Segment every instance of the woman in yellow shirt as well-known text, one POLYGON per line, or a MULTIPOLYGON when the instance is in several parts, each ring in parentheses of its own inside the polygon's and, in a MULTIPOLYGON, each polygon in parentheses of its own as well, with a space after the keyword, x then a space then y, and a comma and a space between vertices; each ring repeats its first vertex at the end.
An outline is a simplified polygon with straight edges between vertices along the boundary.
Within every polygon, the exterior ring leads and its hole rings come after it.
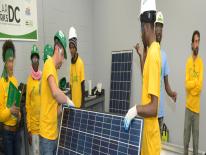
POLYGON ((39 51, 36 45, 33 45, 31 53, 31 61, 32 65, 31 68, 31 72, 28 78, 27 82, 26 101, 27 120, 27 127, 29 135, 29 143, 32 147, 32 153, 35 155, 39 155, 39 131, 40 103, 40 89, 39 91, 40 85, 41 75, 42 75, 41 71, 39 69, 39 51))
POLYGON ((16 87, 18 86, 18 82, 16 78, 14 77, 13 72, 14 63, 15 55, 15 48, 13 42, 10 40, 6 40, 8 41, 5 41, 2 48, 3 54, 2 54, 4 65, 4 67, 2 75, 0 81, 0 120, 3 124, 3 138, 4 150, 5 154, 14 155, 19 155, 20 153, 20 134, 18 130, 18 123, 20 119, 20 113, 19 108, 16 107, 14 103, 11 108, 6 107, 7 102, 9 83, 12 82, 16 87))

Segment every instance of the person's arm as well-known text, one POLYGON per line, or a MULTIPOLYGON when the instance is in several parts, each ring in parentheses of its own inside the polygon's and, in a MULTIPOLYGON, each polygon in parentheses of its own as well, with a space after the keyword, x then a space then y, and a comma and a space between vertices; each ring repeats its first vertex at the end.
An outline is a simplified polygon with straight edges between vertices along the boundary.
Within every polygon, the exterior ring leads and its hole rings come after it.
POLYGON ((49 77, 47 79, 50 89, 52 93, 53 98, 60 104, 64 104, 67 103, 67 96, 58 88, 55 80, 53 76, 54 75, 49 75, 49 77))
POLYGON ((0 82, 0 122, 4 122, 10 118, 11 114, 10 109, 8 108, 4 105, 5 103, 5 97, 4 96, 5 92, 2 85, 1 80, 0 82))
POLYGON ((28 132, 32 131, 30 129, 30 119, 31 121, 30 116, 31 107, 30 103, 31 99, 30 94, 30 89, 29 82, 27 82, 26 95, 26 114, 27 128, 28 132))
POLYGON ((11 115, 18 116, 19 114, 19 108, 14 105, 16 104, 13 104, 13 106, 9 108, 7 108, 5 104, 6 104, 5 101, 5 92, 3 86, 2 81, 0 81, 0 122, 5 122, 10 119, 11 115))
POLYGON ((166 53, 163 51, 162 54, 162 73, 164 78, 164 82, 165 90, 168 96, 170 96, 175 103, 176 101, 177 93, 171 89, 168 78, 169 78, 169 65, 168 65, 166 53))
POLYGON ((143 54, 141 54, 139 44, 137 43, 135 47, 134 47, 138 55, 140 60, 140 64, 141 74, 143 74, 143 70, 146 57, 147 51, 146 52, 147 48, 144 47, 143 51, 144 49, 143 54))
POLYGON ((157 116, 158 102, 158 97, 153 95, 151 95, 151 102, 149 104, 145 105, 137 105, 137 114, 140 116, 145 118, 150 117, 155 117, 157 116))
POLYGON ((139 55, 140 63, 141 74, 143 74, 143 65, 144 67, 143 56, 141 55, 139 55))
POLYGON ((144 47, 143 58, 143 66, 144 68, 144 64, 147 56, 147 49, 148 48, 144 47))
POLYGON ((58 117, 60 117, 62 113, 62 105, 58 105, 57 110, 58 112, 57 113, 58 117))
POLYGON ((27 81, 26 94, 26 121, 27 125, 28 137, 28 141, 31 146, 32 142, 32 137, 31 130, 30 125, 31 127, 30 123, 31 117, 30 113, 31 111, 31 103, 30 105, 31 100, 30 91, 31 93, 30 89, 29 80, 27 81))
POLYGON ((195 88, 191 90, 191 94, 194 95, 199 95, 200 94, 202 90, 203 80, 203 72, 204 70, 203 65, 201 62, 200 69, 199 76, 197 80, 195 82, 195 88))
POLYGON ((81 107, 85 106, 84 105, 85 95, 85 73, 84 68, 84 64, 82 61, 80 75, 81 85, 82 99, 81 103, 81 107))
POLYGON ((136 117, 138 115, 145 118, 150 117, 157 117, 158 103, 158 97, 154 95, 151 95, 151 102, 149 104, 145 105, 136 105, 129 109, 129 110, 126 115, 124 119, 124 126, 125 130, 128 130, 129 127, 132 119, 136 117))
POLYGON ((189 76, 190 77, 188 62, 187 61, 186 68, 186 72, 185 85, 187 91, 189 91, 194 88, 196 84, 195 81, 196 80, 190 80, 189 76))
POLYGON ((70 79, 70 90, 71 96, 70 97, 72 101, 72 75, 71 66, 70 64, 70 69, 69 73, 70 79))
POLYGON ((176 101, 177 93, 171 89, 168 78, 168 75, 167 75, 163 77, 165 78, 164 79, 165 89, 169 97, 170 96, 173 100, 175 103, 176 101))

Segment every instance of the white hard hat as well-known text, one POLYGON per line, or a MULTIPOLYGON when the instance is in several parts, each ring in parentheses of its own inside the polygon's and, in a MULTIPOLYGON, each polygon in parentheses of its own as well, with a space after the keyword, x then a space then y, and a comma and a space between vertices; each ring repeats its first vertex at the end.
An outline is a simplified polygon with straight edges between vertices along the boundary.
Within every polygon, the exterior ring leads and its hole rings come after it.
POLYGON ((140 8, 141 12, 140 10, 140 15, 143 13, 147 11, 156 11, 156 4, 155 0, 141 0, 141 10, 140 8))
POLYGON ((69 34, 69 39, 73 38, 77 38, 77 36, 76 29, 74 27, 70 27, 69 34))
POLYGON ((159 23, 164 24, 164 19, 163 15, 161 11, 158 11, 156 15, 156 19, 155 23, 159 23))

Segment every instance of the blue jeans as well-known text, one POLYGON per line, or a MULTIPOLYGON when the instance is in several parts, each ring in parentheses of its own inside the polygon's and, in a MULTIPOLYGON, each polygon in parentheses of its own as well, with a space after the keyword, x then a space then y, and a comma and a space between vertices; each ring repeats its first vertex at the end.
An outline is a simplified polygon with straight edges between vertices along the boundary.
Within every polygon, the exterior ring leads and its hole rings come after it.
POLYGON ((40 143, 40 154, 43 155, 56 155, 57 144, 57 140, 51 140, 44 138, 40 136, 39 138, 40 142, 39 145, 40 143))
POLYGON ((21 143, 20 138, 20 132, 18 131, 14 132, 5 130, 3 130, 3 142, 5 155, 20 155, 20 141, 21 143))

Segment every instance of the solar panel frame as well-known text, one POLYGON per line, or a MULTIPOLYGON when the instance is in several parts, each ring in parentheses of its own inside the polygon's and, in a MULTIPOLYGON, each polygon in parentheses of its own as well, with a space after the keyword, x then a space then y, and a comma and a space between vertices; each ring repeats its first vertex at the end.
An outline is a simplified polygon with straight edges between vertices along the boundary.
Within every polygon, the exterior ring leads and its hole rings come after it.
MULTIPOLYGON (((63 108, 63 112, 61 121, 61 125, 60 129, 59 136, 57 151, 57 155, 61 154, 65 155, 82 154, 94 154, 94 155, 98 154, 102 155, 111 154, 111 155, 115 154, 121 155, 130 154, 128 151, 135 151, 135 154, 139 155, 140 153, 142 136, 143 128, 143 119, 141 118, 135 118, 132 123, 130 128, 129 131, 125 131, 123 125, 123 121, 124 117, 112 114, 107 113, 103 113, 78 109, 63 108), (95 123, 99 123, 100 126, 101 122, 100 118, 105 119, 106 122, 102 123, 102 132, 99 133, 94 130, 93 136, 91 133, 84 133, 83 131, 79 131, 74 128, 72 129, 68 128, 72 125, 67 124, 67 128, 66 131, 71 131, 67 133, 66 132, 65 137, 67 137, 67 140, 71 140, 69 138, 73 136, 72 140, 77 142, 78 143, 76 144, 81 143, 82 146, 83 137, 85 136, 84 150, 89 152, 89 148, 86 145, 88 139, 92 140, 91 149, 94 147, 99 149, 99 151, 91 150, 91 152, 90 153, 82 152, 84 153, 79 153, 71 149, 66 148, 60 145, 62 137, 64 137, 64 134, 61 138, 61 135, 63 131, 64 130, 62 125, 64 120, 64 115, 68 111, 72 112, 72 110, 77 112, 81 112, 81 116, 80 123, 85 117, 81 118, 83 114, 88 113, 87 121, 87 125, 91 127, 92 121, 89 122, 89 120, 92 120, 93 115, 95 118, 94 127, 93 126, 94 129, 99 128, 99 126, 95 126, 96 124, 95 123), (107 134, 105 134, 107 129, 105 128, 107 124, 111 124, 110 134, 109 136, 111 137, 106 137, 107 134), (116 134, 116 138, 113 134, 118 133, 118 121, 121 121, 119 126, 119 130, 120 132, 118 137, 116 134), (78 132, 79 136, 77 137, 81 139, 79 141, 75 140, 77 133, 74 132, 78 132), (106 152, 107 149, 108 153, 106 153, 100 152, 100 150, 106 152), (128 149, 126 153, 125 154, 125 149, 122 149, 124 148, 128 149), (92 136, 97 138, 91 139, 92 136), (134 127, 138 127, 138 129, 134 129, 134 127), (113 149, 114 148, 117 144, 117 148, 113 149), (136 148, 138 149, 138 151, 133 149, 136 148), (69 137, 68 134, 73 135, 69 137), (105 140, 108 140, 109 138, 109 143, 105 140), (138 146, 134 145, 138 143, 138 146), (119 152, 117 152, 117 149, 119 149, 119 152), (128 135, 130 137, 125 137, 128 135), (111 123, 110 120, 110 116, 111 118, 111 123), (112 129, 116 129, 117 130, 112 130, 112 129), (135 138, 139 138, 140 139, 135 139, 135 138), (131 143, 126 143, 126 142, 130 142, 131 143), (65 113, 65 109, 67 110, 65 113), (97 135, 100 134, 101 133, 101 135, 97 135), (121 132, 124 131, 123 133, 121 132), (112 145, 112 150, 111 148, 112 145)), ((75 117, 73 122, 70 122, 69 119, 66 121, 70 123, 75 123, 75 122, 76 118, 75 117)), ((64 145, 69 143, 64 138, 64 145)), ((71 117, 73 116, 70 116, 66 115, 65 117, 71 117)), ((81 147, 77 150, 81 150, 82 148, 81 147)), ((77 125, 79 121, 76 121, 77 125)), ((76 145, 76 149, 79 147, 78 145, 77 147, 76 145)), ((79 125, 79 130, 80 130, 80 126, 79 125)), ((68 146, 71 147, 71 144, 68 146)), ((93 130, 91 129, 89 128, 89 130, 93 130)), ((88 129, 87 127, 86 130, 88 129)))
POLYGON ((132 78, 133 60, 133 50, 123 50, 119 51, 112 51, 111 55, 111 66, 110 85, 110 93, 109 108, 109 112, 112 113, 116 114, 125 115, 127 111, 128 111, 130 106, 131 90, 132 78), (131 54, 129 64, 128 62, 128 66, 126 65, 120 64, 127 62, 126 58, 122 58, 121 56, 118 58, 115 59, 117 59, 117 63, 113 64, 114 61, 113 54, 124 54, 127 53, 131 54), (124 73, 125 72, 128 70, 129 67, 129 73, 130 74, 126 75, 126 81, 124 78, 123 74, 121 75, 122 74, 113 75, 113 72, 122 72, 124 73), (114 79, 123 79, 123 81, 119 82, 119 85, 118 84, 117 85, 118 81, 114 81, 112 78, 112 75, 115 76, 114 79), (125 85, 127 88, 128 84, 130 86, 126 89, 129 91, 125 92, 125 85), (121 68, 123 68, 123 71, 120 71, 121 68), (125 99, 124 96, 124 95, 126 95, 125 99), (120 65, 117 64, 119 63, 120 65), (118 76, 120 75, 122 76, 118 76), (119 94, 118 92, 119 90, 119 94), (114 68, 114 71, 113 70, 114 68), (118 88, 115 88, 116 87, 118 88))

